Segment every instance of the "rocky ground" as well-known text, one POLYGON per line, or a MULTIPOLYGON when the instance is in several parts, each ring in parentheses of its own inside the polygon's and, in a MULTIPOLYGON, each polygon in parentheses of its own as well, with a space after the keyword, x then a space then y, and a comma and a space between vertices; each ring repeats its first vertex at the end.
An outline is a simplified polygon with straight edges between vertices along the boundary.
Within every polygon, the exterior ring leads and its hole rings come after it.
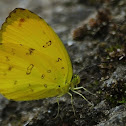
POLYGON ((81 78, 81 83, 78 85, 84 87, 89 90, 98 96, 91 95, 86 91, 82 90, 78 91, 85 96, 94 106, 90 106, 86 101, 77 94, 73 94, 74 102, 74 106, 76 113, 74 117, 73 110, 71 104, 69 95, 65 95, 60 98, 60 112, 58 117, 56 119, 55 117, 57 113, 57 105, 56 98, 41 99, 41 100, 26 102, 20 102, 10 101, 6 99, 2 96, 0 96, 0 126, 67 126, 126 126, 126 35, 126 1, 124 0, 62 0, 64 1, 58 0, 21 0, 0 0, 0 24, 2 24, 9 13, 11 11, 15 8, 19 7, 28 9, 36 13, 46 20, 53 28, 60 37, 67 49, 71 58, 73 66, 74 73, 78 73, 81 78))

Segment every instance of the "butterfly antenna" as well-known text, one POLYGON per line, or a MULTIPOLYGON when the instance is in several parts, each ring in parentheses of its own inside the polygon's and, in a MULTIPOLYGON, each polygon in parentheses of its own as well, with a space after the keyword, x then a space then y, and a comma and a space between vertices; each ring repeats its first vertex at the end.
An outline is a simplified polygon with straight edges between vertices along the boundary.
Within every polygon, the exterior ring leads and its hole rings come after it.
POLYGON ((56 119, 59 115, 59 107, 60 109, 59 102, 59 97, 57 97, 57 101, 58 107, 57 114, 54 119, 56 119))
POLYGON ((87 66, 78 73, 80 73, 89 69, 95 66, 99 65, 99 62, 98 64, 94 64, 89 66, 87 66))
POLYGON ((97 66, 101 65, 103 63, 111 63, 113 61, 104 61, 99 63, 98 63, 88 66, 87 66, 83 69, 81 71, 80 70, 78 74, 81 74, 81 72, 85 71, 94 67, 97 66))
POLYGON ((71 93, 69 92, 67 93, 70 95, 71 99, 71 103, 74 114, 74 117, 76 115, 73 102, 73 97, 71 93))

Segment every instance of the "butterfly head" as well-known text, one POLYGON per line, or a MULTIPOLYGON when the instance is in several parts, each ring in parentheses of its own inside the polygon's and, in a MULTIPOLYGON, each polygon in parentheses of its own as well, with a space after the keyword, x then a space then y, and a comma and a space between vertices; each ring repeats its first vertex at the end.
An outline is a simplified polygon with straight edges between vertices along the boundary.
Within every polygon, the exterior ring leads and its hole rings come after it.
POLYGON ((77 86, 80 82, 80 78, 79 75, 75 75, 77 74, 73 75, 71 82, 71 89, 74 89, 76 85, 77 86))

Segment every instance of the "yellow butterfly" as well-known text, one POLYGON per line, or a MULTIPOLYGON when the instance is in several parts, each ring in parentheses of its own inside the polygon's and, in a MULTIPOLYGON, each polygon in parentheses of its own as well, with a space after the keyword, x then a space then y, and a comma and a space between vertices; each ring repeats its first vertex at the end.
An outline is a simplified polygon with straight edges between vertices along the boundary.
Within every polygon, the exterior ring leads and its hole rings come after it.
POLYGON ((0 93, 4 95, 6 98, 11 99, 17 101, 22 101, 35 100, 44 98, 57 96, 59 97, 67 93, 71 90, 76 93, 83 96, 74 90, 82 88, 84 87, 80 87, 76 88, 76 85, 80 83, 80 79, 78 75, 73 75, 72 65, 68 54, 63 44, 57 35, 47 23, 41 18, 37 15, 30 11, 26 9, 16 8, 18 9, 13 10, 7 18, 0 31, 0 93))

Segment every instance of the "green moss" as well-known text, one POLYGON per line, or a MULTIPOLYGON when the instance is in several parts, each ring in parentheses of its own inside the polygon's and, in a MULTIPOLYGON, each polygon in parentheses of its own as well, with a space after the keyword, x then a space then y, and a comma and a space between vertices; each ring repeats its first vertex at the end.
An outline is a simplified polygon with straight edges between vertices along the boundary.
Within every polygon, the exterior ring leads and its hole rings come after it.
POLYGON ((124 103, 126 103, 126 84, 122 82, 118 82, 118 84, 116 84, 110 85, 112 86, 106 89, 104 90, 106 90, 105 95, 106 99, 109 103, 110 105, 114 106, 124 103))
POLYGON ((121 45, 118 44, 114 45, 106 49, 106 52, 109 52, 107 53, 112 52, 118 49, 122 49, 124 47, 121 45))

